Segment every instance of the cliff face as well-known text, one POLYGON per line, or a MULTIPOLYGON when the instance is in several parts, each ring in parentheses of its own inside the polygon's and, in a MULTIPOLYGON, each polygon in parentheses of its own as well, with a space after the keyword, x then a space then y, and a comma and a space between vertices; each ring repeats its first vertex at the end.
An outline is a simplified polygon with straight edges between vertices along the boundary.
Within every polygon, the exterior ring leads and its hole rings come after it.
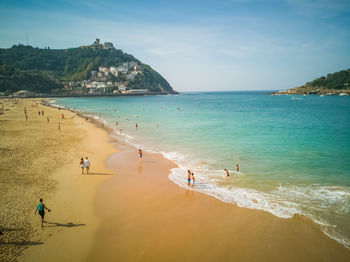
POLYGON ((41 49, 21 45, 6 49, 0 49, 0 92, 12 93, 24 89, 38 93, 61 93, 76 88, 80 92, 87 93, 86 87, 86 83, 97 82, 106 84, 105 93, 114 92, 111 90, 122 86, 123 89, 144 89, 150 92, 174 92, 169 83, 157 72, 131 55, 113 47, 95 43, 94 45, 67 49, 58 49, 54 50, 49 48, 41 49))
POLYGON ((302 86, 297 87, 283 91, 276 92, 273 94, 308 94, 329 95, 350 94, 350 69, 346 69, 348 70, 344 70, 318 78, 310 82, 309 82, 302 86))

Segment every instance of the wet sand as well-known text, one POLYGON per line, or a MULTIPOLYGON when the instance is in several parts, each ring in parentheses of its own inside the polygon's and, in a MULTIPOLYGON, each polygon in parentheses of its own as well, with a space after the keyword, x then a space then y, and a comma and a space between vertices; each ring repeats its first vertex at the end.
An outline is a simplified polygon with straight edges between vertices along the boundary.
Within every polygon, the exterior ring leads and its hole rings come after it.
POLYGON ((118 144, 118 148, 122 150, 108 158, 107 166, 118 173, 100 185, 96 201, 97 212, 101 223, 95 238, 94 245, 90 252, 89 261, 168 261, 350 261, 350 251, 340 244, 326 236, 310 219, 298 216, 291 219, 284 219, 278 218, 266 212, 241 208, 234 205, 222 202, 212 197, 190 190, 182 189, 171 182, 168 178, 169 170, 175 165, 159 155, 145 153, 142 161, 138 160, 136 149, 118 144))

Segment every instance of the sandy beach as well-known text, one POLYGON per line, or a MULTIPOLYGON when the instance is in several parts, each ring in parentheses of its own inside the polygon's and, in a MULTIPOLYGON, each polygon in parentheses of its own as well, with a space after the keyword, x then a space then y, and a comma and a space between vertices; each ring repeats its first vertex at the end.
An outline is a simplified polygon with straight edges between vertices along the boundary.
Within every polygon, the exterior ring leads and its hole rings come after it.
POLYGON ((43 261, 45 256, 50 261, 59 254, 64 253, 69 254, 71 261, 84 261, 87 250, 92 243, 94 232, 98 223, 93 206, 96 187, 114 173, 104 167, 104 159, 115 150, 104 130, 95 127, 92 123, 88 122, 68 111, 42 106, 39 101, 29 100, 19 100, 16 105, 11 101, 1 100, 6 109, 4 114, 0 115, 1 149, 0 173, 1 185, 0 226, 4 234, 0 238, 0 261, 43 261), (47 223, 44 228, 40 228, 40 217, 34 213, 40 197, 53 212, 47 213, 45 219, 47 223), (89 176, 80 174, 79 159, 87 156, 91 161, 91 171, 89 176), (28 120, 25 119, 24 108, 26 108, 28 120), (58 123, 61 123, 61 131, 58 130, 58 123), (43 110, 44 116, 37 114, 43 110), (31 106, 38 102, 36 107, 31 106))
POLYGON ((2 160, 0 164, 1 180, 1 216, 0 225, 5 234, 0 237, 0 261, 197 261, 350 261, 350 251, 340 244, 326 236, 310 219, 299 216, 288 219, 281 219, 266 212, 242 208, 219 201, 213 197, 176 186, 167 178, 174 164, 160 155, 145 153, 142 160, 138 159, 136 149, 111 139, 106 131, 66 110, 60 110, 44 106, 32 107, 34 100, 21 100, 12 107, 12 101, 5 102, 6 113, 0 116, 1 148, 2 160), (40 196, 52 211, 47 216, 48 223, 41 229, 39 216, 34 216, 34 211, 40 196), (91 161, 91 175, 81 175, 79 159, 87 155, 91 161), (45 116, 38 115, 39 110, 45 110, 45 116), (24 106, 29 119, 25 121, 24 106), (62 123, 60 132, 58 128, 58 122, 62 123), (63 112, 66 119, 60 118, 63 112), (50 123, 45 119, 50 116, 50 123))

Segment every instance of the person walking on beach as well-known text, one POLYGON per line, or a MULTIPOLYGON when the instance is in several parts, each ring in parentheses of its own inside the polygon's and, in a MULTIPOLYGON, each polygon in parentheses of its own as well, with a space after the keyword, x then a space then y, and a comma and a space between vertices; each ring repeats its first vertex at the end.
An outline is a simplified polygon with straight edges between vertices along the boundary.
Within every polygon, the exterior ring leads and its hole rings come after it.
POLYGON ((37 207, 35 211, 35 216, 37 212, 38 210, 38 212, 41 217, 41 227, 45 226, 42 224, 45 222, 44 219, 45 213, 45 209, 48 210, 49 213, 51 210, 47 208, 43 202, 43 200, 41 197, 39 201, 40 202, 37 207))
POLYGON ((191 171, 190 170, 186 171, 188 172, 187 180, 188 184, 188 186, 190 186, 191 180, 191 171))
POLYGON ((61 130, 61 123, 59 122, 58 125, 58 129, 60 133, 61 130))
POLYGON ((47 121, 49 124, 50 119, 49 121, 49 117, 47 117, 47 121))
POLYGON ((87 174, 89 174, 90 162, 88 159, 88 158, 87 156, 84 162, 84 163, 86 170, 87 174))
POLYGON ((82 170, 82 174, 84 174, 84 169, 85 165, 84 160, 82 157, 80 161, 80 166, 82 170))
POLYGON ((142 160, 142 150, 140 148, 138 151, 139 159, 142 160))
POLYGON ((64 114, 62 113, 61 117, 62 115, 62 119, 64 119, 64 114))
POLYGON ((235 167, 236 172, 239 172, 239 167, 237 163, 235 167))
POLYGON ((225 167, 224 171, 226 172, 226 177, 229 177, 230 175, 227 169, 225 167))

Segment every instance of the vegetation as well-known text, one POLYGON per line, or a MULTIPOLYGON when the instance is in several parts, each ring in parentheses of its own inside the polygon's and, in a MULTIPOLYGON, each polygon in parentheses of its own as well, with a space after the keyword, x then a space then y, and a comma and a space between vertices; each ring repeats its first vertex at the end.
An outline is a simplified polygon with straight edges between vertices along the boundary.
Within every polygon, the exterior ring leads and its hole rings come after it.
POLYGON ((344 93, 350 95, 350 69, 346 69, 348 70, 344 70, 331 74, 329 74, 325 77, 323 76, 305 84, 305 85, 286 90, 287 91, 278 91, 273 94, 308 94, 331 95, 338 95, 344 93))
MULTIPOLYGON (((55 50, 47 48, 42 49, 21 45, 15 45, 11 48, 5 49, 0 49, 0 92, 11 93, 25 89, 37 93, 51 93, 63 90, 64 84, 70 81, 81 81, 90 78, 91 71, 97 71, 99 66, 103 66, 107 67, 120 65, 124 62, 136 62, 141 65, 142 71, 134 80, 128 82, 128 88, 137 89, 146 89, 150 91, 173 91, 168 82, 158 73, 149 66, 142 63, 131 55, 125 53, 115 48, 105 49, 94 46, 55 50)), ((118 76, 120 81, 125 81, 125 76, 118 76)))
POLYGON ((350 69, 346 69, 348 70, 344 70, 331 74, 329 74, 325 77, 323 76, 312 81, 307 83, 306 86, 310 86, 318 88, 333 89, 346 89, 350 88, 349 83, 350 85, 350 69))

